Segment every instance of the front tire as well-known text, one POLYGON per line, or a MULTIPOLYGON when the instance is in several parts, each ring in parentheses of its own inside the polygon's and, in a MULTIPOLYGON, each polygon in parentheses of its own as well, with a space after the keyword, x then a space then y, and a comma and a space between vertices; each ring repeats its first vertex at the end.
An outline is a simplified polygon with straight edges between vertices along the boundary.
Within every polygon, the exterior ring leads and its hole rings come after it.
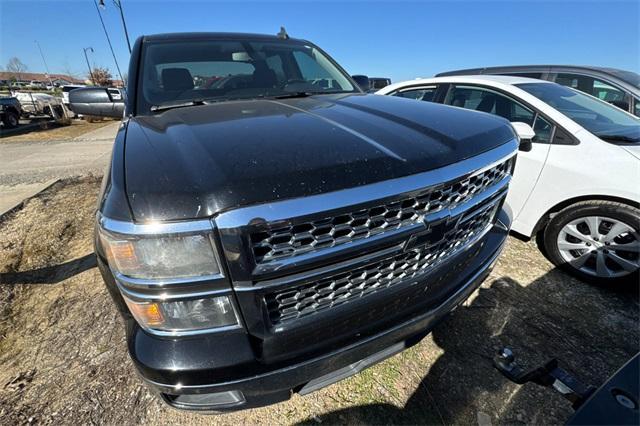
POLYGON ((6 111, 2 120, 6 128, 14 128, 18 126, 19 124, 19 115, 12 111, 6 111))
POLYGON ((621 203, 609 201, 584 201, 572 205, 562 210, 550 219, 545 228, 543 241, 546 254, 554 264, 583 280, 603 284, 623 282, 627 281, 637 283, 640 276, 640 209, 621 203))

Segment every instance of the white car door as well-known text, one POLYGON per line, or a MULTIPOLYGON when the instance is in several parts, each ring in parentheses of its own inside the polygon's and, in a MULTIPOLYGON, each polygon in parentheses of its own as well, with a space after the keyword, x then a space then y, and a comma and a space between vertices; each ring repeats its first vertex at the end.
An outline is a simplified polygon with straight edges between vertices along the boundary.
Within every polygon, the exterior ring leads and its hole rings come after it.
POLYGON ((517 219, 539 180, 541 174, 549 156, 553 126, 544 118, 537 114, 533 126, 536 135, 533 140, 531 152, 519 151, 517 156, 516 165, 508 196, 506 202, 512 210, 514 221, 517 219))
POLYGON ((515 220, 530 196, 539 178, 548 156, 553 129, 552 124, 535 111, 512 98, 488 88, 465 83, 452 85, 447 94, 445 104, 502 116, 511 122, 524 122, 532 126, 536 134, 533 140, 532 148, 530 152, 519 151, 516 162, 516 166, 506 202, 512 211, 515 220))

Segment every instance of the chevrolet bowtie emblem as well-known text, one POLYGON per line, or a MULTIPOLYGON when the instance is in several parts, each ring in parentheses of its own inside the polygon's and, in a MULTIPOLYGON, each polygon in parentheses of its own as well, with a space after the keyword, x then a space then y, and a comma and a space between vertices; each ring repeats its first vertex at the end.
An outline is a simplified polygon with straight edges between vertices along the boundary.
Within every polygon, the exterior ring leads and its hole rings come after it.
POLYGON ((424 216, 423 221, 425 225, 426 229, 411 236, 405 245, 403 250, 408 250, 414 247, 425 245, 432 246, 442 241, 447 233, 449 231, 456 228, 458 222, 463 215, 459 215, 453 218, 448 208, 444 210, 424 216))

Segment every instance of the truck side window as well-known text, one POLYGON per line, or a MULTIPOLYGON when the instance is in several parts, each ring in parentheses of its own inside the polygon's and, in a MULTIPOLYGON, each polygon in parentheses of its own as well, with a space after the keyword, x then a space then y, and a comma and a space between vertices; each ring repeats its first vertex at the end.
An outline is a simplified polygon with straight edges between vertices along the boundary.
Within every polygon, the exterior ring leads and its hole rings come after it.
POLYGON ((406 90, 392 94, 395 96, 407 98, 424 101, 428 101, 432 102, 434 96, 436 92, 437 86, 431 87, 424 87, 406 90))
POLYGON ((445 100, 445 104, 488 113, 500 116, 511 122, 523 122, 533 126, 534 122, 535 114, 531 109, 522 105, 514 100, 494 91, 482 88, 466 86, 453 86, 447 95, 445 100))

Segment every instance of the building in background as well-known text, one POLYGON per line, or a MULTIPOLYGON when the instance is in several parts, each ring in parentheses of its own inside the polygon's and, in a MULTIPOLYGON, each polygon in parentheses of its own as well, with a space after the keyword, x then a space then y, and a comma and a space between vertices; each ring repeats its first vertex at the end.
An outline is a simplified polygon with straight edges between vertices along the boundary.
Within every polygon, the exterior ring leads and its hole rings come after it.
POLYGON ((87 81, 63 74, 51 74, 47 76, 47 74, 43 73, 21 72, 19 78, 16 72, 0 71, 0 81, 17 81, 30 82, 35 81, 47 84, 53 83, 54 86, 74 85, 82 85, 87 84, 87 81))

